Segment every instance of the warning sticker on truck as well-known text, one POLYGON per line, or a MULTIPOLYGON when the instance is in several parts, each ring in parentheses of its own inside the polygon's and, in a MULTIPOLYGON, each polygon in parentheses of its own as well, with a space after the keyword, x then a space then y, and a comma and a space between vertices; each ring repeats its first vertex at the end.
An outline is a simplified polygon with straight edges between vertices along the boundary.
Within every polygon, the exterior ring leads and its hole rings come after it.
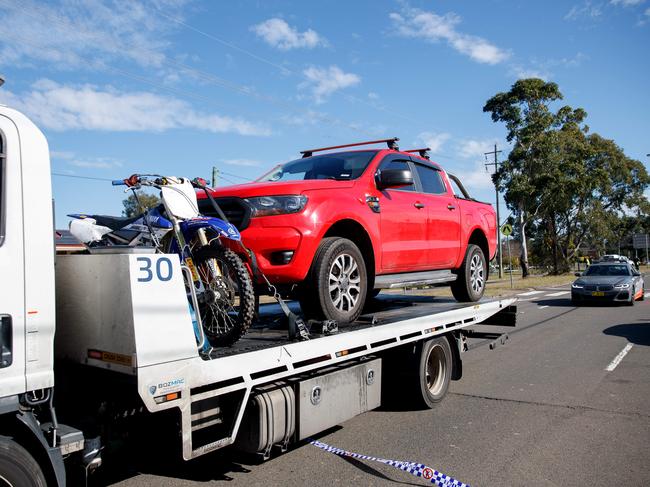
POLYGON ((133 357, 129 355, 119 354, 119 353, 103 351, 94 349, 88 349, 88 358, 110 363, 131 367, 133 366, 133 357))

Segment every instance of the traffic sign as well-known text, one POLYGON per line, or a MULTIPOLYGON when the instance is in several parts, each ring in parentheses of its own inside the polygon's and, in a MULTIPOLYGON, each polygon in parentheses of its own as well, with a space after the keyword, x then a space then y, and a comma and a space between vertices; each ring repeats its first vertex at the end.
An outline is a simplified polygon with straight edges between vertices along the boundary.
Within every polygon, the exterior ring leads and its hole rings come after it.
POLYGON ((635 249, 644 249, 648 247, 649 246, 648 234, 634 234, 633 237, 633 245, 635 249))
POLYGON ((501 233, 505 236, 507 237, 511 235, 512 233, 512 226, 508 223, 506 223, 501 226, 501 233))

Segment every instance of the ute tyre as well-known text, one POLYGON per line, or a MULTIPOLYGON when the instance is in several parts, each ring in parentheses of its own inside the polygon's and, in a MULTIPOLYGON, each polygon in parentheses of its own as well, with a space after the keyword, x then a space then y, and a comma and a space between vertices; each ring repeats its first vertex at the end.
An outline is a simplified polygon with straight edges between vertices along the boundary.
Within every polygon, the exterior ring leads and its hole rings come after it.
POLYGON ((0 485, 9 485, 15 487, 46 487, 47 485, 44 474, 37 462, 29 453, 26 449, 9 437, 4 436, 0 436, 0 485))
MULTIPOLYGON (((250 275, 241 258, 233 251, 220 246, 210 246, 202 248, 195 252, 193 258, 195 266, 201 275, 200 266, 211 259, 216 259, 220 264, 222 271, 227 271, 229 277, 228 282, 232 284, 231 294, 234 300, 239 298, 239 307, 234 309, 228 314, 229 318, 214 312, 216 308, 200 303, 199 306, 205 335, 211 346, 216 347, 230 346, 238 340, 245 334, 252 323, 255 315, 255 294, 250 275)), ((221 290, 220 283, 213 283, 208 287, 221 290)), ((226 301, 219 302, 219 308, 225 309, 226 301)))
POLYGON ((414 405, 427 408, 433 408, 444 398, 448 390, 451 379, 453 362, 451 347, 446 337, 437 337, 419 344, 415 358, 415 374, 413 387, 414 405))
POLYGON ((466 251, 465 257, 459 269, 456 271, 457 279, 451 283, 450 287, 454 298, 459 302, 473 302, 477 301, 483 296, 485 289, 487 277, 487 264, 486 259, 480 247, 473 244, 469 244, 466 251))
POLYGON ((316 253, 305 288, 302 293, 301 306, 305 315, 311 318, 335 320, 340 323, 348 323, 356 320, 363 310, 367 294, 367 274, 363 257, 357 246, 350 240, 338 237, 329 237, 323 239, 316 253))

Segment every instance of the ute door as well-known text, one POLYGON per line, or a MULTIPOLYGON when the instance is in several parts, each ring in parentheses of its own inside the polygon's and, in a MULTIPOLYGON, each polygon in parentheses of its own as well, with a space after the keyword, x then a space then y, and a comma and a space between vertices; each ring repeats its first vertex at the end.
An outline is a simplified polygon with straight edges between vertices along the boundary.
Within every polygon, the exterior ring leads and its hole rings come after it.
POLYGON ((24 269, 22 192, 20 158, 17 131, 11 120, 0 114, 0 290, 0 365, 0 396, 8 397, 25 392, 25 294, 24 269))
POLYGON ((460 207, 455 197, 448 191, 444 176, 441 170, 435 166, 414 160, 413 164, 419 180, 422 193, 422 198, 427 204, 427 215, 428 261, 431 268, 451 268, 457 261, 460 250, 460 207))
MULTIPOLYGON (((427 264, 427 210, 421 196, 416 190, 415 183, 413 185, 381 190, 380 207, 381 272, 386 273, 404 272, 426 268, 427 264)), ((407 169, 412 170, 410 160, 404 156, 397 154, 387 156, 380 164, 378 172, 385 169, 407 169)))

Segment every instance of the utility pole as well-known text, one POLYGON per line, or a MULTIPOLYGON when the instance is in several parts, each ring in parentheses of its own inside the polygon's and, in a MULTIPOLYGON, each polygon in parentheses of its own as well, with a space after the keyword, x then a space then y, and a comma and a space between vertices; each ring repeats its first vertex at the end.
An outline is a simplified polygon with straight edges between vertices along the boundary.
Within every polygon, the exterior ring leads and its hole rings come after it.
MULTIPOLYGON (((498 266, 498 276, 500 280, 503 277, 502 266, 502 256, 500 223, 499 200, 499 193, 497 185, 495 181, 496 201, 496 215, 497 223, 496 227, 497 237, 498 266)), ((499 165, 497 155, 503 151, 497 150, 497 144, 495 143, 493 151, 484 153, 486 160, 488 155, 494 155, 494 163, 485 162, 486 171, 488 168, 488 166, 494 166, 495 172, 498 172, 499 165)), ((509 264, 512 265, 512 260, 509 264)))
POLYGON ((213 166, 212 171, 212 186, 214 189, 217 185, 219 177, 219 169, 215 166, 213 166))

